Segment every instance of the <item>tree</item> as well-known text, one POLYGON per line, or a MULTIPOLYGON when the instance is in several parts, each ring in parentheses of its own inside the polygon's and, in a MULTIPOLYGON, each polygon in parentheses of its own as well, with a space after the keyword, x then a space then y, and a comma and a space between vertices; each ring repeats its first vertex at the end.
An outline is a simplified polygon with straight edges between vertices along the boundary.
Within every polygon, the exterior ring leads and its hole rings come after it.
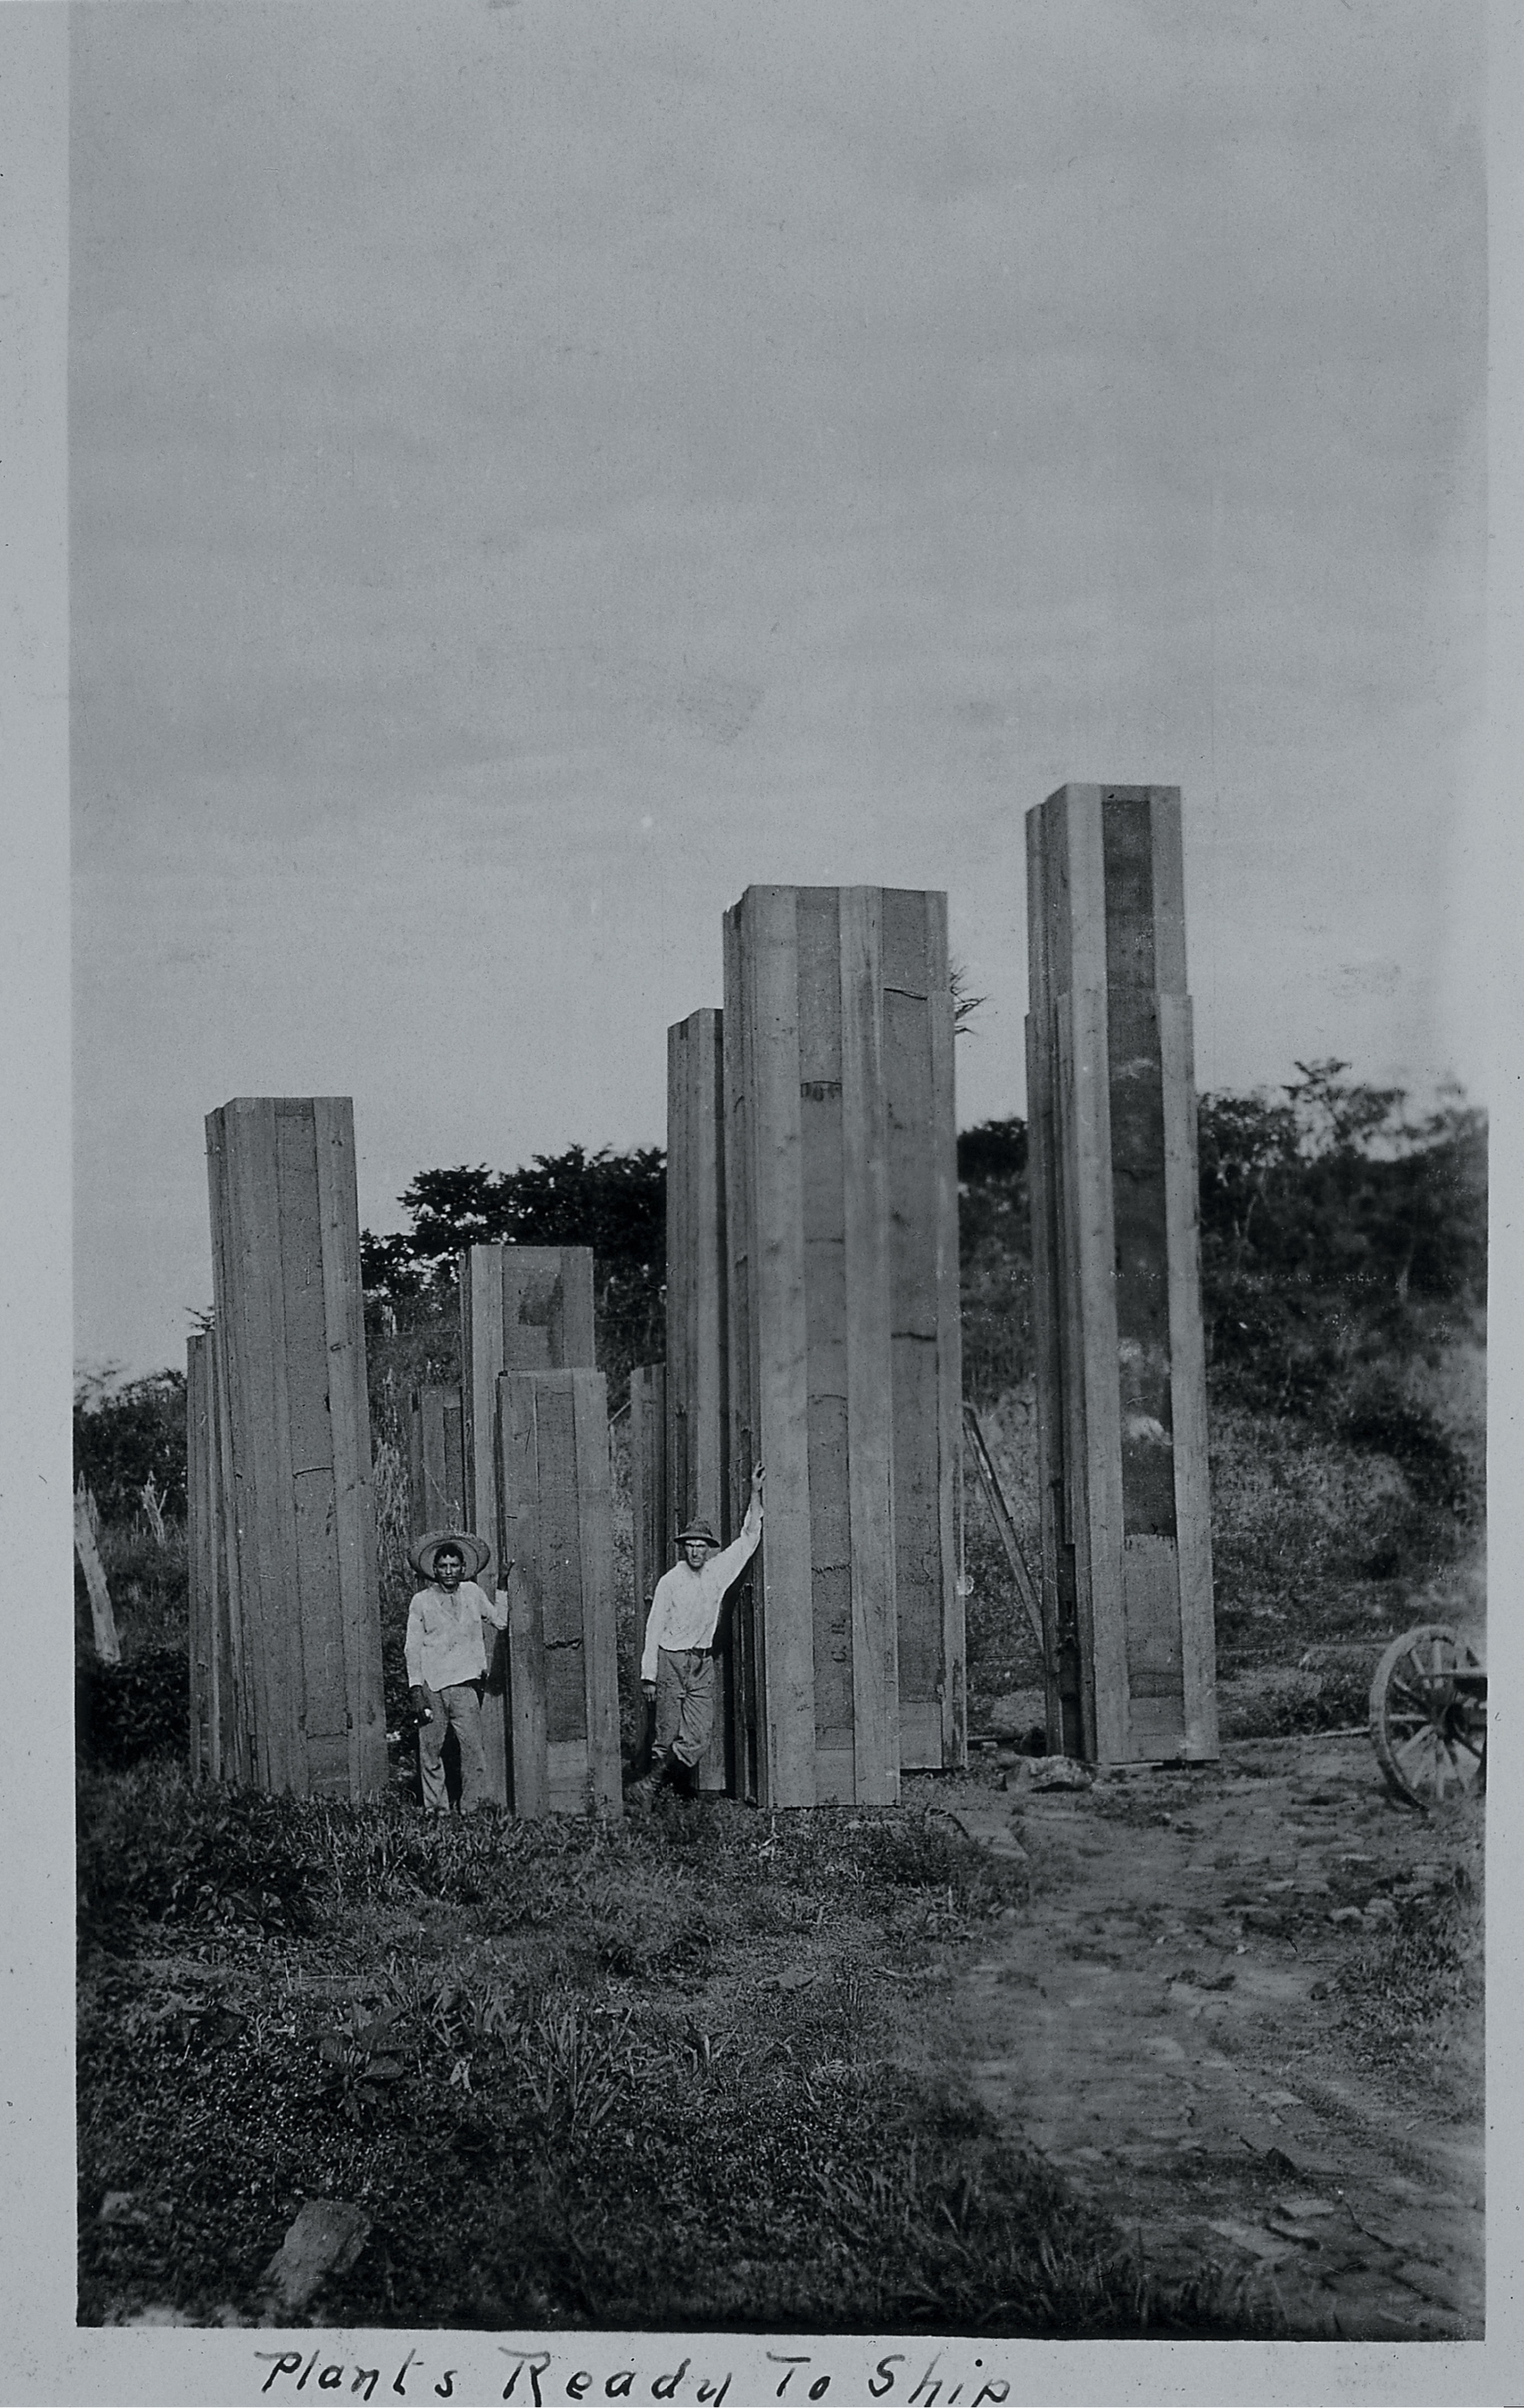
POLYGON ((362 1233, 362 1270, 371 1327, 405 1332, 453 1314, 459 1251, 470 1244, 582 1245, 593 1250, 598 1356, 614 1394, 622 1390, 631 1366, 664 1355, 666 1159, 660 1148, 591 1153, 576 1144, 556 1156, 539 1155, 520 1169, 496 1173, 481 1164, 419 1172, 399 1199, 412 1225, 406 1232, 383 1239, 362 1233))
POLYGON ((144 1485, 151 1478, 165 1511, 177 1519, 186 1512, 186 1383, 183 1371, 166 1369, 111 1390, 97 1381, 82 1381, 76 1386, 73 1408, 74 1469, 77 1478, 82 1474, 106 1521, 129 1521, 141 1510, 144 1485))

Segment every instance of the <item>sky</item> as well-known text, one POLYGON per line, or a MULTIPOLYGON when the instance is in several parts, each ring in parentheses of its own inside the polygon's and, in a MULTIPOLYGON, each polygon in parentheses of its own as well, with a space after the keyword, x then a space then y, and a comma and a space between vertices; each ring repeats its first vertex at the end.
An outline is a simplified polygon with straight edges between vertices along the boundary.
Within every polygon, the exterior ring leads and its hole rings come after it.
POLYGON ((1271 1086, 1326 1054, 1424 1096, 1449 1078, 1487 1099, 1485 1001, 1477 971, 1486 560, 1484 16, 1469 0, 1042 0, 615 7, 611 0, 111 3, 75 10, 71 79, 70 442, 77 1360, 136 1374, 182 1361, 190 1312, 211 1301, 202 1119, 235 1093, 346 1093, 355 1099, 362 1222, 398 1227, 397 1195, 419 1168, 663 1141, 666 1025, 721 995, 720 915, 752 882, 945 887, 955 955, 983 1004, 957 1052, 959 1125, 1024 1110, 1024 812, 1067 778, 1179 784, 1184 796, 1189 972, 1203 1088, 1271 1086))

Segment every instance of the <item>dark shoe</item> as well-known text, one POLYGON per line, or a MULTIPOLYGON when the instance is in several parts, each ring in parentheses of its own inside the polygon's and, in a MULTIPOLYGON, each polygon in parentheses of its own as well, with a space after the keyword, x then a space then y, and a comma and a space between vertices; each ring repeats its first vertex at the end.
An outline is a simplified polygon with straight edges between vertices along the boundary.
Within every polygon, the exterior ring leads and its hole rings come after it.
POLYGON ((671 1760, 669 1755, 663 1755, 654 1761, 651 1769, 643 1778, 631 1784, 625 1792, 625 1799, 627 1806, 639 1811, 649 1808, 669 1773, 671 1760))

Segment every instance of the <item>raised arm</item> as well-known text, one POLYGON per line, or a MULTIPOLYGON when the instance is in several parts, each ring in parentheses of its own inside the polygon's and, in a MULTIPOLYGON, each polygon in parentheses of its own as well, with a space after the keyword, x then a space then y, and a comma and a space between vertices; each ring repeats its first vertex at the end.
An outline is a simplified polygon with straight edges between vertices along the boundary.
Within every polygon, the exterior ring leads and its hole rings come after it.
POLYGON ((728 1586, 755 1551, 760 1540, 763 1512, 762 1493, 766 1476, 764 1468, 759 1464, 753 1469, 748 1504, 740 1532, 735 1541, 712 1560, 712 1567, 719 1572, 724 1586, 728 1586))

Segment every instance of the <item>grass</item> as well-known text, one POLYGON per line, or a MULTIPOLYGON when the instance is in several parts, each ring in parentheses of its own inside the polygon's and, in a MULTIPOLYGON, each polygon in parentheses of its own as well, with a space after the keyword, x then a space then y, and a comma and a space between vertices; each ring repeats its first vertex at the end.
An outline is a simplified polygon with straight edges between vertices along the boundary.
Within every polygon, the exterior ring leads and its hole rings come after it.
POLYGON ((674 1804, 640 1822, 425 1823, 391 1799, 357 1807, 192 1789, 171 1765, 86 1776, 81 1786, 79 2118, 80 2320, 103 2322, 152 2301, 203 2318, 257 2315, 262 2272, 303 2199, 353 2200, 372 2221, 362 2256, 320 2301, 323 2321, 393 2325, 1119 2333, 1210 2318, 1210 2302, 1166 2298, 1148 2283, 1113 2229, 1036 2158, 1008 2146, 951 2075, 929 2069, 919 1984, 904 1980, 1019 1901, 1020 1880, 929 1811, 784 1817, 674 1804))
POLYGON ((1432 1856, 1439 1876, 1428 1896, 1400 1901, 1395 1925, 1365 1944, 1342 1969, 1336 1985, 1344 2028, 1356 2056, 1401 2084, 1421 2079, 1431 2095, 1437 2090, 1462 2121, 1474 2114, 1482 2082, 1485 1999, 1484 1928, 1484 1799, 1458 1799, 1431 1820, 1432 1856))

